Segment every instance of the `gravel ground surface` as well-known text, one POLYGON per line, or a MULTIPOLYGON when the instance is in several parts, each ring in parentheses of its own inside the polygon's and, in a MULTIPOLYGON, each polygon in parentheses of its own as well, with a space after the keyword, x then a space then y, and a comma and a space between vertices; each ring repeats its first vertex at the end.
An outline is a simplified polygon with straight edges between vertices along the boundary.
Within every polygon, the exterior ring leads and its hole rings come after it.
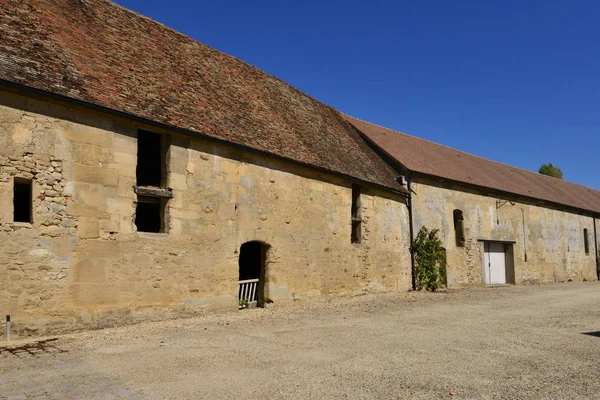
POLYGON ((0 351, 0 398, 37 398, 52 397, 49 389, 38 385, 67 388, 72 392, 60 392, 65 397, 98 398, 200 399, 339 399, 600 399, 600 283, 567 283, 546 286, 507 287, 455 290, 437 294, 414 293, 372 295, 336 299, 302 308, 244 310, 237 313, 144 324, 62 337, 51 343, 53 349, 42 364, 35 360, 35 355, 20 356, 0 351), (14 393, 24 368, 33 381, 28 385, 37 390, 37 395, 14 393), (68 365, 65 370, 56 369, 53 379, 47 377, 53 363, 68 365))

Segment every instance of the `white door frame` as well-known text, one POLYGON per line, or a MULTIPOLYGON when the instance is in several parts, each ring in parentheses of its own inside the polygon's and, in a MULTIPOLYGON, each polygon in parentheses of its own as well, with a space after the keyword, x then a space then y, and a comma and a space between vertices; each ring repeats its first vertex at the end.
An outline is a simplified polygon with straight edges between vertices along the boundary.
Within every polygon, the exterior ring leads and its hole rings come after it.
POLYGON ((507 248, 506 243, 502 242, 486 241, 484 243, 484 283, 489 285, 502 284, 507 284, 506 259, 507 248))

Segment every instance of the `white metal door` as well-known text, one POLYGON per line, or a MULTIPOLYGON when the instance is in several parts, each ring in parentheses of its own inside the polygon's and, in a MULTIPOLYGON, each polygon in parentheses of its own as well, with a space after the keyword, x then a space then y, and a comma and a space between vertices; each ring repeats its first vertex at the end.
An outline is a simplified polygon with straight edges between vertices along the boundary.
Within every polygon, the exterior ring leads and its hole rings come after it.
POLYGON ((506 284, 506 275, 505 252, 505 245, 501 243, 485 243, 485 283, 490 284, 506 284))

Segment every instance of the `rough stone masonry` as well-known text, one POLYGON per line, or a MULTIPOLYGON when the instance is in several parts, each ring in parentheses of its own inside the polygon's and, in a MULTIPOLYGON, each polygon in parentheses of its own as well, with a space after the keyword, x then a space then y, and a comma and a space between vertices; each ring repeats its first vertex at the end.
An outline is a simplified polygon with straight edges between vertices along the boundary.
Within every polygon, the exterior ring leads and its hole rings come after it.
POLYGON ((132 323, 138 321, 236 309, 250 304, 282 306, 313 301, 332 295, 408 290, 412 287, 411 228, 438 229, 448 254, 448 285, 516 284, 598 279, 597 220, 600 216, 600 192, 490 161, 350 117, 314 99, 277 78, 107 0, 5 1, 0 9, 0 291, 0 315, 11 315, 16 337, 132 323))
POLYGON ((41 335, 46 333, 98 327, 238 308, 239 253, 242 243, 256 240, 269 245, 265 275, 265 295, 271 304, 283 305, 310 300, 328 294, 361 293, 370 291, 409 290, 410 282, 408 218, 403 196, 368 187, 361 188, 360 201, 360 243, 351 243, 351 220, 352 184, 335 176, 222 145, 154 129, 170 139, 165 164, 168 189, 172 195, 165 209, 166 230, 159 233, 138 232, 135 222, 138 198, 135 193, 138 131, 153 129, 133 122, 14 93, 3 93, 0 109, 0 190, 0 311, 12 316, 15 335, 41 335), (13 222, 13 180, 30 180, 32 189, 32 223, 13 222))

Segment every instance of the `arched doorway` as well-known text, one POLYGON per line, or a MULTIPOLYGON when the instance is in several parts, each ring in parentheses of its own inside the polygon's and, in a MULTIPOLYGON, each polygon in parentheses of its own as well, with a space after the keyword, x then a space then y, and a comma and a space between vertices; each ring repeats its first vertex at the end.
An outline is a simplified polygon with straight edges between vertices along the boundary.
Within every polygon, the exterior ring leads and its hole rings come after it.
POLYGON ((238 299, 240 303, 240 308, 253 307, 251 306, 264 307, 265 299, 264 293, 265 281, 265 268, 267 253, 270 247, 269 245, 258 241, 253 241, 242 244, 240 249, 239 262, 239 276, 238 299))

